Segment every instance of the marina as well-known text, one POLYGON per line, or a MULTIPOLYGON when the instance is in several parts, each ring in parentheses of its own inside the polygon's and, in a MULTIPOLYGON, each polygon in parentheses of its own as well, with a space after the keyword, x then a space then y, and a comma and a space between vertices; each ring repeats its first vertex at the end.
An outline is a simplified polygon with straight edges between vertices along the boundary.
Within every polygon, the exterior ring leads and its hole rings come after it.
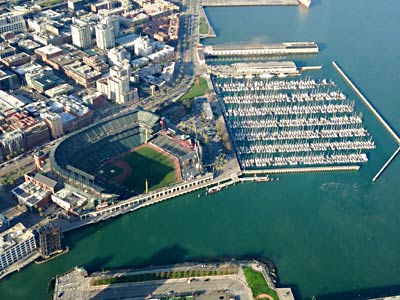
POLYGON ((220 78, 214 77, 214 87, 218 94, 224 114, 239 161, 243 170, 259 169, 350 165, 357 166, 368 161, 368 151, 376 147, 372 137, 362 122, 362 114, 355 111, 355 101, 347 98, 334 81, 326 79, 316 80, 309 76, 304 76, 294 79, 287 79, 282 76, 267 79, 256 78, 220 78))

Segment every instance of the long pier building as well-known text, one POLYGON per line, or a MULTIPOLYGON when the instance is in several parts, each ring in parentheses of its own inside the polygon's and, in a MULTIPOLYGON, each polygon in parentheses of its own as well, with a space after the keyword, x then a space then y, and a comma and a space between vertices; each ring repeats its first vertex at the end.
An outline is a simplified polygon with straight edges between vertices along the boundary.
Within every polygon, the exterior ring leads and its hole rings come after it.
POLYGON ((278 55, 301 54, 315 54, 319 53, 319 49, 317 43, 313 42, 286 42, 282 43, 276 43, 264 44, 252 45, 248 44, 226 45, 212 45, 204 47, 203 52, 206 57, 221 57, 244 56, 259 56, 278 55))

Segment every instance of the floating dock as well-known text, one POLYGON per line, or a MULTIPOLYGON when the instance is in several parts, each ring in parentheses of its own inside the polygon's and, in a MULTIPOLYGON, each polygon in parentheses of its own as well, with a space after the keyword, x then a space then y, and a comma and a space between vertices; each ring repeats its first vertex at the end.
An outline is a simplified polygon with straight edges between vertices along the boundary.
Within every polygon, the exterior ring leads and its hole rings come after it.
POLYGON ((279 169, 257 170, 244 170, 243 169, 242 174, 249 174, 247 175, 256 174, 266 174, 264 173, 273 174, 298 173, 323 172, 325 172, 358 171, 360 167, 361 166, 355 165, 351 165, 353 166, 336 166, 318 167, 296 168, 283 168, 279 169))
POLYGON ((258 44, 245 44, 229 45, 231 44, 223 45, 212 45, 204 47, 203 52, 205 57, 223 57, 246 56, 260 56, 281 55, 304 54, 315 54, 319 53, 319 49, 317 43, 313 42, 286 42, 282 43, 258 44))
POLYGON ((298 0, 202 0, 200 4, 204 7, 213 7, 220 6, 218 7, 235 6, 298 6, 299 4, 298 0))

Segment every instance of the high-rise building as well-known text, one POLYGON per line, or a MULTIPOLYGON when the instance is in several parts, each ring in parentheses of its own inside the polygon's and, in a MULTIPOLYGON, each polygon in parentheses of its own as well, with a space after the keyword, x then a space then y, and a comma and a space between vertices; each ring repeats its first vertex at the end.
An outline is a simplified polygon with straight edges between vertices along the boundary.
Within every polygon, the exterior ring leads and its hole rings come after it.
POLYGON ((101 16, 100 21, 101 23, 106 25, 109 27, 113 27, 114 31, 114 35, 116 39, 118 37, 121 35, 120 31, 120 27, 119 16, 115 15, 110 15, 112 16, 101 16))
POLYGON ((19 223, 0 234, 0 270, 4 270, 6 268, 16 263, 36 251, 37 247, 34 236, 31 230, 26 229, 23 224, 19 223))
POLYGON ((104 24, 99 23, 96 27, 95 32, 96 30, 96 43, 97 47, 104 50, 112 48, 115 46, 115 43, 114 28, 104 24))
POLYGON ((87 25, 71 24, 71 29, 72 41, 74 45, 81 48, 86 49, 91 47, 91 34, 90 27, 87 25))

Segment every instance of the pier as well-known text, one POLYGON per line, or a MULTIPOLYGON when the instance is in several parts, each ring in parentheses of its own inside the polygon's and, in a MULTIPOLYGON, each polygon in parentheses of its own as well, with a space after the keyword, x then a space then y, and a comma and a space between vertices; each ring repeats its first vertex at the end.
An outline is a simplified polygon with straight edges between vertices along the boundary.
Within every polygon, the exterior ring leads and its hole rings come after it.
POLYGON ((374 177, 372 180, 372 182, 375 182, 380 176, 389 165, 394 159, 400 151, 400 146, 393 154, 380 170, 378 172, 374 177))
POLYGON ((235 6, 298 6, 299 4, 298 0, 202 0, 200 4, 204 7, 213 7, 220 6, 218 7, 235 6))
POLYGON ((212 45, 204 47, 203 52, 206 57, 224 57, 247 56, 258 56, 279 55, 302 54, 315 54, 319 53, 318 45, 314 42, 283 42, 285 43, 280 43, 260 44, 256 45, 250 44, 226 45, 212 45))

